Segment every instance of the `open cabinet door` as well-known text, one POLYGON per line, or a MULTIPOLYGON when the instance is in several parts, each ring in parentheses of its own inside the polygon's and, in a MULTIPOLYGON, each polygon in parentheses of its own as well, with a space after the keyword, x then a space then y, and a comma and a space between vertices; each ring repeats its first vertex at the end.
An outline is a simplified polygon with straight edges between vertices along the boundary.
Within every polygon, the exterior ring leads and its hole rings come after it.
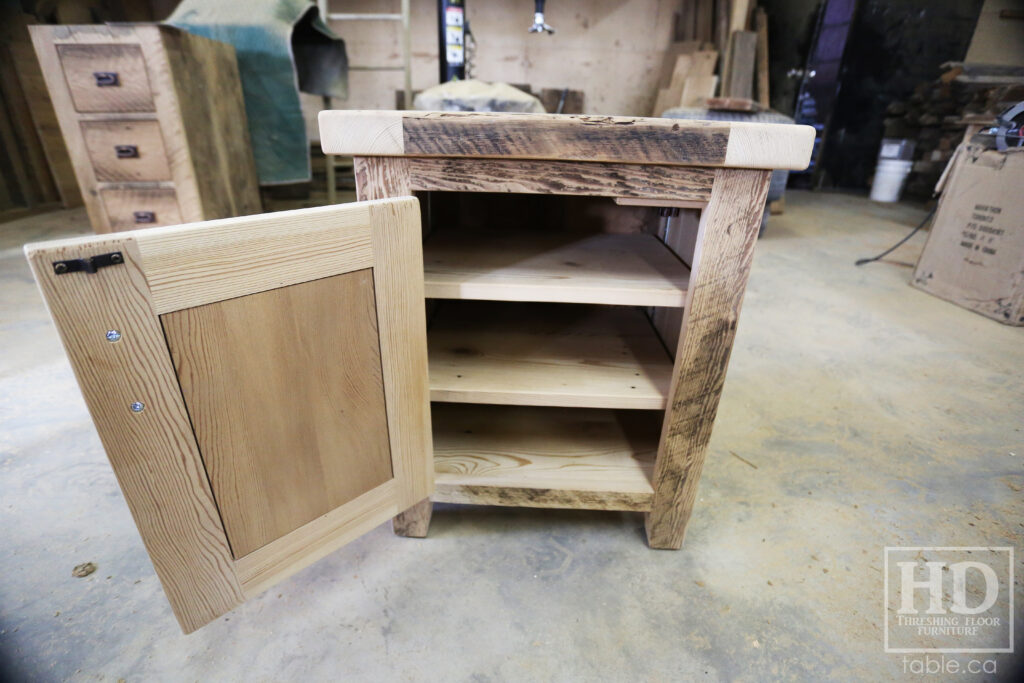
POLYGON ((286 212, 28 245, 25 250, 57 327, 101 439, 164 589, 183 630, 188 633, 429 496, 433 486, 420 221, 417 200, 401 198, 286 212))

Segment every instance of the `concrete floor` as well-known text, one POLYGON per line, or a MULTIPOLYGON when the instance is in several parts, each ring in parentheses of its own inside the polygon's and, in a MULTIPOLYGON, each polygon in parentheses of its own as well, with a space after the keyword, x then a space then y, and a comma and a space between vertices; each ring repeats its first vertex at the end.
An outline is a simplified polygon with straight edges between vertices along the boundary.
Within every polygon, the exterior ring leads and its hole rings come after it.
MULTIPOLYGON (((853 196, 790 192, 785 215, 773 217, 758 251, 698 502, 683 551, 647 550, 638 514, 437 506, 429 540, 397 539, 385 525, 187 638, 179 633, 107 462, 20 249, 21 243, 87 231, 83 211, 53 213, 0 226, 0 542, 0 665, 8 680, 412 680, 449 681, 686 680, 879 680, 904 678, 901 656, 882 652, 882 563, 884 545, 1016 546, 1019 577, 1024 515, 1024 329, 1006 327, 910 288, 910 269, 887 263, 854 268, 853 261, 889 246, 924 215, 918 207, 881 205, 853 196), (91 560, 99 569, 88 578, 72 578, 71 568, 91 560)), ((1018 655, 996 655, 1001 678, 1021 664, 1021 613, 1017 609, 1018 655)), ((924 241, 920 235, 892 258, 913 262, 924 241)), ((1019 578, 1016 605, 1024 604, 1019 578)))

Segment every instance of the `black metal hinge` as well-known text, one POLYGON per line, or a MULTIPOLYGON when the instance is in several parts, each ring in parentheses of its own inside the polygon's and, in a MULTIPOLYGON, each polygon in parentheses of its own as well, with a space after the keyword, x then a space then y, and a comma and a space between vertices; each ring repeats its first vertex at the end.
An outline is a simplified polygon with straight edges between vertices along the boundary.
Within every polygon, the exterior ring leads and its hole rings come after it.
POLYGON ((52 264, 54 273, 58 275, 74 272, 96 273, 100 268, 122 264, 124 260, 122 252, 112 252, 112 253, 97 255, 83 259, 76 259, 56 261, 52 264))

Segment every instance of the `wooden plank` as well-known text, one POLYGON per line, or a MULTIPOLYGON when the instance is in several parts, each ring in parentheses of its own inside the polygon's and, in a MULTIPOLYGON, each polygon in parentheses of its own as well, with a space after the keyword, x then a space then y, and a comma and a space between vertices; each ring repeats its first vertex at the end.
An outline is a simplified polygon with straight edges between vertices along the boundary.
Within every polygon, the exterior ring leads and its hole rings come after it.
POLYGON ((637 206, 663 208, 672 208, 701 209, 706 206, 706 202, 702 202, 689 200, 673 200, 651 199, 625 198, 615 198, 615 203, 619 205, 628 206, 637 206))
POLYGON ((357 197, 359 201, 382 199, 410 195, 412 192, 409 163, 414 160, 398 159, 391 159, 380 157, 355 157, 353 161, 353 171, 356 185, 357 197))
POLYGON ((757 36, 756 49, 756 78, 757 84, 756 91, 758 102, 763 108, 770 108, 769 83, 769 58, 767 14, 762 7, 756 7, 754 14, 754 23, 757 36))
POLYGON ((240 558, 365 493, 392 478, 372 270, 364 269, 165 314, 161 319, 187 407, 235 559, 240 558), (301 353, 285 351, 301 344, 301 353))
POLYGON ((716 97, 707 99, 706 103, 707 109, 725 111, 754 112, 763 111, 761 105, 756 101, 748 98, 730 97, 716 97))
POLYGON ((59 126, 38 61, 30 43, 17 42, 10 46, 38 137, 48 164, 50 172, 64 208, 72 208, 83 205, 82 198, 67 149, 60 132, 59 126))
POLYGON ((29 206, 56 202, 60 199, 32 118, 21 74, 15 61, 14 45, 0 43, 0 100, 3 104, 5 118, 9 117, 9 124, 13 129, 13 145, 4 144, 9 153, 14 152, 14 146, 24 157, 14 164, 24 167, 16 169, 16 173, 25 175, 28 184, 24 189, 29 206))
POLYGON ((53 105, 47 92, 46 85, 40 65, 32 46, 28 26, 39 21, 29 14, 17 14, 8 18, 11 41, 8 45, 15 70, 22 90, 55 187, 65 208, 71 208, 82 205, 82 199, 67 150, 62 138, 53 105))
POLYGON ((654 116, 660 116, 665 111, 671 108, 683 106, 686 84, 692 79, 699 79, 703 82, 713 77, 714 68, 717 61, 717 52, 706 50, 680 55, 677 60, 669 85, 665 88, 659 89, 653 112, 654 116))
POLYGON ((698 484, 720 397, 770 181, 770 171, 720 170, 707 209, 703 212, 682 325, 682 333, 675 359, 669 405, 662 430, 654 476, 655 500, 646 522, 648 541, 652 548, 679 549, 696 499, 698 484))
POLYGON ((696 5, 695 0, 682 0, 678 9, 675 13, 674 40, 679 41, 685 41, 694 40, 696 36, 696 5))
MULTIPOLYGON (((228 44, 164 26, 158 26, 159 35, 174 87, 182 123, 179 135, 188 151, 205 219, 258 214, 261 209, 258 177, 246 120, 245 102, 234 47, 228 44)), ((164 119, 164 127, 175 126, 176 121, 164 119)))
MULTIPOLYGON (((391 343, 400 349, 402 343, 413 344, 409 360, 410 367, 417 372, 412 392, 405 394, 401 386, 395 386, 387 392, 388 396, 403 397, 409 418, 413 424, 422 423, 427 431, 421 444, 413 440, 407 444, 404 457, 410 458, 409 468, 419 485, 406 487, 402 504, 395 511, 396 515, 392 521, 394 534, 414 536, 426 535, 432 506, 428 500, 417 499, 418 491, 423 488, 433 492, 434 483, 432 461, 417 468, 414 462, 416 451, 432 453, 432 442, 430 437, 429 382, 425 377, 426 361, 423 357, 425 326, 425 307, 415 298, 425 296, 421 290, 406 301, 406 306, 415 313, 410 320, 396 320, 396 332, 401 335, 402 325, 411 325, 412 335, 405 339, 399 336, 391 343)), ((411 194, 409 158, 357 157, 353 159, 353 171, 356 183, 357 197, 362 200, 372 200, 411 194)), ((409 268, 420 268, 422 261, 421 254, 419 260, 411 259, 409 268)), ((401 287, 401 281, 391 278, 390 287, 401 287)), ((413 239, 416 245, 420 244, 419 239, 413 239)))
POLYGON ((691 67, 688 76, 709 76, 714 74, 715 67, 717 63, 719 53, 714 50, 702 50, 693 54, 691 67))
POLYGON ((741 31, 746 31, 749 25, 751 11, 753 6, 753 0, 730 0, 729 4, 730 8, 730 14, 729 27, 730 33, 741 31))
POLYGON ((431 298, 580 303, 651 306, 683 306, 689 270, 658 240, 647 234, 497 233, 482 231, 442 231, 429 238, 424 248, 426 295, 431 298))
MULTIPOLYGON (((714 170, 699 168, 580 162, 474 159, 445 158, 441 159, 407 158, 391 162, 403 161, 408 177, 405 193, 415 190, 465 192, 504 192, 534 194, 579 195, 708 201, 714 170)), ((357 173, 358 187, 378 186, 376 182, 369 182, 357 173)))
POLYGON ((713 97, 717 88, 719 77, 713 74, 708 76, 692 76, 686 79, 683 90, 681 94, 680 106, 685 107, 695 107, 702 106, 704 102, 713 97))
POLYGON ((672 369, 668 355, 645 316, 634 308, 507 303, 498 306, 490 303, 465 301, 444 303, 434 318, 428 339, 431 399, 445 402, 640 409, 664 409, 672 369))
POLYGON ((695 0, 696 5, 695 30, 695 38, 702 43, 711 43, 714 39, 714 32, 713 28, 714 16, 714 8, 715 0, 695 0))
MULTIPOLYGON (((40 25, 28 28, 59 126, 91 225, 96 232, 109 232, 110 228, 101 202, 93 192, 97 182, 94 175, 90 158, 82 136, 79 121, 54 41, 57 35, 69 35, 69 31, 65 28, 40 25)), ((123 36, 128 31, 111 29, 116 35, 123 36)))
POLYGON ((686 79, 694 62, 694 55, 686 54, 681 54, 677 58, 668 87, 659 90, 655 103, 653 114, 658 117, 666 110, 678 106, 686 79))
POLYGON ((435 501, 539 507, 561 507, 585 509, 648 510, 654 497, 651 481, 660 415, 652 411, 625 411, 447 404, 434 404, 433 411, 437 492, 433 497, 435 501))
POLYGON ((722 95, 726 97, 752 99, 753 95, 754 75, 757 45, 757 34, 749 31, 737 31, 732 34, 730 41, 730 49, 729 70, 724 74, 722 95))
POLYGON ((663 59, 658 78, 658 88, 668 88, 672 75, 678 56, 682 54, 691 54, 700 50, 702 46, 701 41, 674 41, 668 45, 664 52, 663 59))
POLYGON ((397 494, 397 512, 408 508, 427 497, 433 492, 432 453, 425 308, 422 269, 423 260, 419 202, 414 199, 374 201, 368 205, 372 229, 372 240, 374 255, 374 291, 376 296, 383 378, 394 475, 400 484, 397 494))
POLYGON ((28 165, 23 156, 21 148, 18 142, 18 133, 9 117, 5 108, 0 108, 0 141, 3 145, 4 158, 0 157, 7 169, 3 175, 13 175, 14 182, 8 189, 7 185, 8 179, 0 177, 0 181, 5 185, 5 198, 11 207, 21 205, 25 208, 30 208, 38 201, 37 192, 29 173, 28 165), (22 200, 16 202, 15 198, 22 200))
POLYGON ((139 233, 137 237, 157 312, 161 314, 298 283, 343 272, 369 267, 374 264, 368 206, 338 205, 150 229, 139 233), (254 249, 269 255, 259 259, 252 258, 254 249))
POLYGON ((111 465, 181 628, 188 633, 241 603, 244 597, 234 570, 229 545, 219 516, 152 301, 136 245, 130 238, 113 238, 80 244, 27 245, 26 252, 55 322, 111 465), (123 266, 105 268, 94 274, 78 273, 54 275, 52 261, 112 252, 121 251, 125 258, 123 266), (107 329, 119 330, 122 339, 113 344, 104 337, 107 329), (128 407, 138 400, 145 408, 133 414, 128 407))
MULTIPOLYGON (((702 206, 697 210, 693 207, 681 207, 678 215, 666 219, 659 236, 668 248, 685 264, 693 264, 702 209, 707 207, 702 206)), ((677 350, 684 310, 680 308, 656 307, 651 313, 651 320, 663 343, 673 356, 677 350)))
POLYGON ((392 521, 393 533, 400 536, 416 538, 426 538, 432 514, 433 505, 431 499, 425 499, 394 517, 392 521))
POLYGON ((730 9, 730 2, 727 0, 715 0, 715 7, 714 34, 715 49, 723 56, 723 64, 719 74, 725 74, 727 70, 728 50, 728 45, 730 33, 729 25, 730 9))
POLYGON ((518 114, 483 112, 398 112, 322 111, 320 117, 322 147, 325 153, 359 156, 407 156, 539 159, 570 161, 615 162, 707 166, 802 169, 808 163, 814 134, 812 127, 771 124, 674 120, 670 119, 541 114, 518 114), (745 140, 752 136, 779 140, 766 150, 747 146, 745 140), (734 145, 733 134, 740 129, 739 141, 734 145))

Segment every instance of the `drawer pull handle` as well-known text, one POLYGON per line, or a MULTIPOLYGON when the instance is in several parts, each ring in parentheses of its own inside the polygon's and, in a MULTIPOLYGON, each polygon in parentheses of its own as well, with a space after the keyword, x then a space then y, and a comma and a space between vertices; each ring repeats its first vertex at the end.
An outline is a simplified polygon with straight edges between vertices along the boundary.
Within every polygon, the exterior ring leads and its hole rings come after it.
POLYGON ((118 159, 139 158, 139 153, 136 145, 116 145, 115 150, 118 159))
POLYGON ((105 87, 120 86, 118 72, 94 72, 93 76, 97 87, 105 87))
POLYGON ((134 222, 137 224, 148 224, 156 222, 156 216, 154 212, 150 211, 133 211, 134 222))

